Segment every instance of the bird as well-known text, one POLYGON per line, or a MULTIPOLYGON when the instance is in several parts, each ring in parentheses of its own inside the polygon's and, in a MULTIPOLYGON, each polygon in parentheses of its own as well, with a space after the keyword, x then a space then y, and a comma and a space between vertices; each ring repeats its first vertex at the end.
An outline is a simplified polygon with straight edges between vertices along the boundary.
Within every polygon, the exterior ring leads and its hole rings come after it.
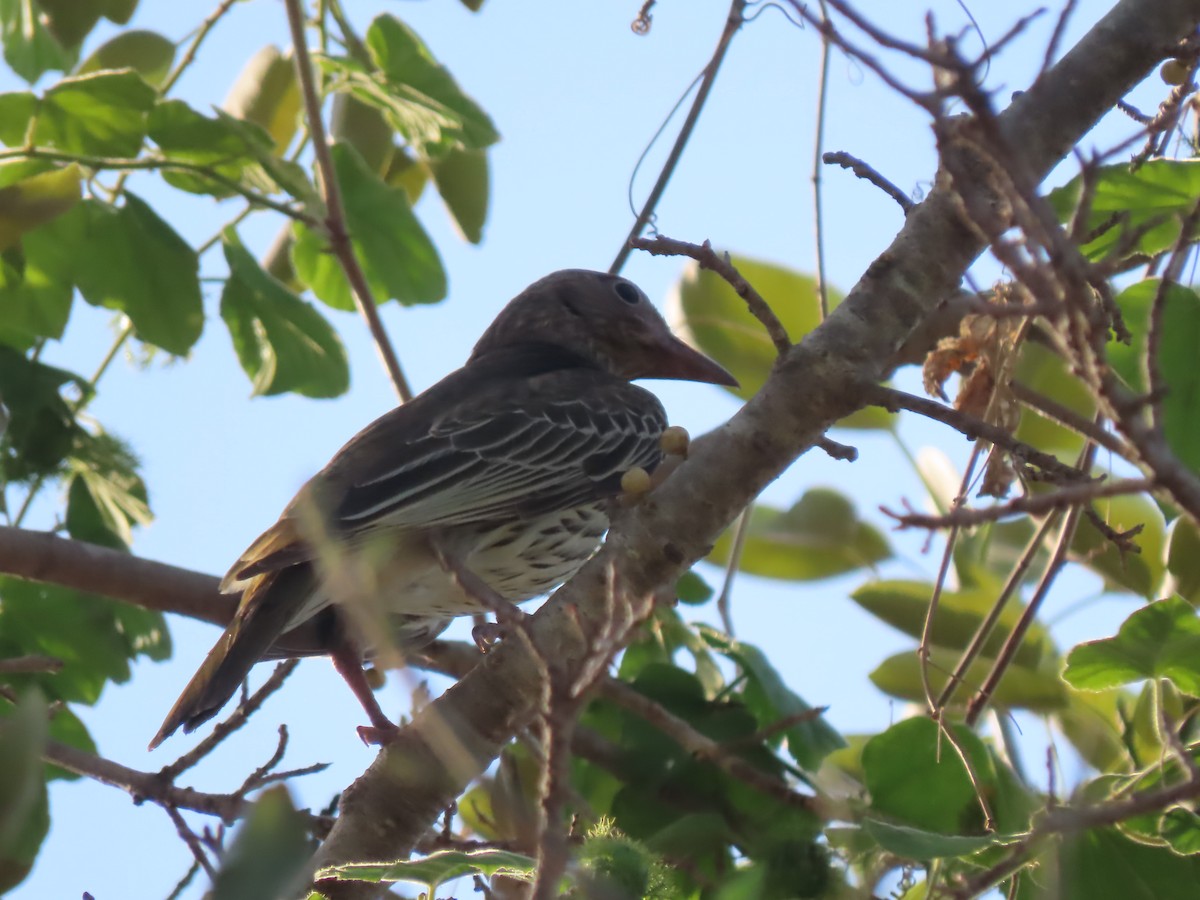
POLYGON ((509 301, 479 339, 465 364, 408 402, 390 410, 355 435, 297 494, 278 518, 235 562, 220 584, 221 592, 241 595, 233 618, 165 718, 149 747, 153 749, 181 727, 188 733, 221 711, 258 660, 288 656, 283 634, 304 624, 316 626, 337 669, 361 703, 371 724, 358 729, 364 741, 382 744, 397 729, 379 707, 362 668, 363 658, 389 641, 403 653, 430 644, 454 618, 541 596, 570 578, 600 545, 624 473, 636 468, 653 471, 664 456, 659 441, 669 421, 656 395, 630 382, 636 379, 672 379, 736 386, 735 378, 720 365, 675 336, 640 287, 621 276, 582 269, 566 269, 542 277, 509 301))

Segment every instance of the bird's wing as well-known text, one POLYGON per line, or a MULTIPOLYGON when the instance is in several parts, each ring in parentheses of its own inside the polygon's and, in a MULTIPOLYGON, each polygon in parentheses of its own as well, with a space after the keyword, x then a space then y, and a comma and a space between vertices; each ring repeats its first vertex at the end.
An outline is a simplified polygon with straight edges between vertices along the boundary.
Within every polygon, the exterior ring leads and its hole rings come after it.
POLYGON ((528 518, 558 509, 564 510, 616 494, 622 474, 634 467, 653 469, 661 459, 659 440, 666 423, 663 411, 651 394, 623 382, 614 403, 595 395, 520 403, 520 398, 491 409, 477 409, 440 420, 429 432, 392 457, 390 464, 346 486, 333 512, 333 528, 352 533, 382 527, 433 527, 509 518, 528 518))
POLYGON ((495 384, 457 399, 441 395, 440 386, 381 417, 357 435, 294 500, 277 523, 250 546, 222 582, 223 590, 238 590, 247 579, 316 558, 312 542, 303 538, 313 525, 339 538, 366 533, 380 527, 409 528, 434 527, 500 519, 527 518, 616 495, 622 474, 635 466, 651 470, 661 461, 660 436, 667 424, 664 410, 652 394, 628 382, 604 379, 597 383, 591 373, 556 377, 533 386, 523 381, 498 390, 495 384), (306 518, 319 506, 322 520, 315 523, 306 518))

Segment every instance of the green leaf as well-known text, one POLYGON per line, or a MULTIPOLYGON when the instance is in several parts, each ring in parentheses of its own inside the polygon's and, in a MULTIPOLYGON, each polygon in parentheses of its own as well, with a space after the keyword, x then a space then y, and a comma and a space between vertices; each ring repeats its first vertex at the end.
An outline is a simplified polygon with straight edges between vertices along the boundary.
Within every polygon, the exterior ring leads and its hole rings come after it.
POLYGON ((349 385, 349 367, 344 348, 330 325, 313 306, 302 300, 265 272, 240 243, 233 230, 227 229, 223 237, 223 247, 230 271, 221 299, 221 314, 228 327, 240 362, 253 381, 253 395, 271 395, 290 391, 313 397, 335 397, 345 392, 349 385))
POLYGON ((147 117, 156 100, 156 91, 133 71, 102 72, 63 79, 46 91, 39 105, 34 132, 34 143, 54 147, 65 152, 86 155, 132 157, 137 155, 146 135, 147 117))
POLYGON ((68 71, 74 64, 76 57, 75 51, 64 46, 48 27, 36 3, 31 0, 0 0, 0 39, 3 43, 4 59, 16 74, 31 84, 39 79, 48 70, 68 71))
POLYGON ((14 482, 52 475, 58 471, 82 432, 61 392, 66 385, 73 384, 85 392, 88 384, 76 374, 28 359, 9 347, 0 345, 0 394, 8 411, 8 425, 0 437, 0 481, 14 482))
MULTIPOLYGON (((752 507, 739 569, 753 574, 793 581, 817 580, 871 566, 892 556, 886 538, 873 526, 859 519, 851 501, 836 491, 822 487, 808 490, 795 505, 786 511, 759 504, 752 507)), ((707 559, 717 565, 727 566, 732 548, 735 525, 719 537, 707 559)))
MULTIPOLYGON (((852 593, 851 599, 876 617, 916 639, 923 636, 927 614, 934 587, 931 583, 899 580, 869 582, 852 593)), ((957 591, 942 591, 931 632, 932 645, 953 650, 965 649, 985 617, 991 611, 999 591, 998 584, 992 583, 957 591)), ((1049 635, 1043 626, 1035 622, 1030 627, 1015 657, 1019 665, 1034 667, 1054 651, 1049 635)), ((985 655, 995 656, 1022 614, 1024 604, 1011 598, 982 649, 985 655)))
POLYGON ((98 201, 86 200, 65 215, 29 235, 25 241, 40 241, 39 252, 56 271, 69 274, 89 303, 125 312, 140 339, 179 355, 185 355, 198 338, 204 324, 196 254, 152 208, 135 195, 126 190, 124 206, 118 208, 98 201))
POLYGON ((330 120, 330 133, 335 141, 347 144, 358 152, 368 169, 381 177, 387 173, 397 149, 393 137, 393 129, 379 110, 362 102, 345 92, 334 95, 330 120))
POLYGON ((533 858, 514 852, 492 849, 473 851, 444 850, 436 852, 425 857, 392 863, 352 863, 322 869, 317 874, 318 878, 334 877, 340 880, 380 881, 414 883, 428 887, 432 891, 440 884, 465 875, 478 874, 488 877, 499 875, 530 882, 536 870, 537 863, 533 858))
POLYGON ((1182 857, 1165 848, 1148 846, 1134 841, 1112 828, 1094 829, 1066 834, 1058 848, 1056 864, 1050 867, 1052 883, 1049 894, 1059 900, 1097 900, 1101 898, 1119 898, 1123 900, 1193 900, 1200 880, 1200 856, 1182 857))
POLYGON ((481 243, 483 234, 483 227, 487 217, 489 197, 489 173, 486 153, 481 150, 453 150, 443 156, 432 160, 430 166, 433 180, 463 238, 473 244, 481 243))
MULTIPOLYGON (((9 92, 0 94, 0 141, 11 147, 17 147, 25 144, 38 107, 37 97, 28 92, 9 92)), ((6 162, 5 168, 15 164, 6 162)), ((9 0, 0 0, 1 4, 9 0)))
MULTIPOLYGON (((1032 341, 1026 341, 1022 346, 1015 372, 1015 380, 1073 411, 1081 417, 1090 421, 1095 413, 1095 403, 1087 387, 1070 373, 1066 361, 1050 349, 1032 341)), ((1018 439, 1032 446, 1054 453, 1061 459, 1073 463, 1083 445, 1082 436, 1023 405, 1016 435, 1018 439)))
POLYGON ((68 320, 73 300, 73 285, 59 280, 60 272, 43 267, 37 259, 14 254, 19 269, 0 255, 0 341, 20 351, 28 350, 41 338, 61 338, 68 320))
MULTIPOLYGON (((744 694, 746 703, 755 712, 760 728, 768 727, 788 717, 815 712, 813 708, 791 690, 765 654, 757 647, 731 638, 707 626, 700 626, 700 634, 710 646, 739 665, 747 678, 744 694)), ((847 745, 840 734, 819 715, 815 714, 809 720, 793 725, 785 731, 789 752, 799 765, 809 771, 816 771, 822 759, 830 753, 847 745)))
POLYGON ((24 693, 14 710, 6 701, 0 715, 0 891, 6 891, 20 883, 28 873, 49 828, 46 790, 41 756, 48 734, 48 711, 45 701, 35 689, 24 693))
POLYGON ((1125 731, 1122 715, 1118 707, 1122 694, 1117 691, 1089 692, 1067 689, 1067 705, 1056 714, 1056 722, 1064 734, 1086 762, 1100 772, 1109 772, 1125 766, 1128 756, 1128 749, 1123 736, 1125 731))
POLYGON ((330 64, 341 67, 341 74, 347 78, 352 93, 361 100, 382 110, 392 125, 419 154, 426 157, 437 156, 453 149, 481 149, 497 141, 499 136, 487 114, 463 92, 451 74, 437 62, 421 39, 405 24, 390 14, 375 18, 366 33, 366 47, 377 70, 369 72, 345 60, 329 60, 330 64))
POLYGON ((128 449, 112 436, 103 434, 92 436, 77 450, 70 464, 75 473, 69 485, 66 523, 69 534, 76 539, 124 550, 133 544, 132 527, 148 525, 153 519, 147 500, 146 486, 136 471, 137 462, 128 449))
MULTIPOLYGON (((923 716, 900 722, 869 740, 863 749, 862 764, 873 811, 899 823, 940 834, 974 836, 983 834, 984 817, 971 778, 958 754, 933 721, 923 716)), ((996 773, 991 758, 979 737, 965 726, 949 725, 970 760, 979 789, 991 794, 997 787, 996 773)))
POLYGON ((1167 570, 1174 579, 1174 591, 1194 605, 1200 602, 1200 529, 1187 515, 1181 515, 1171 524, 1168 537, 1167 570))
POLYGON ((0 188, 0 251, 15 245, 21 236, 71 209, 81 198, 82 171, 78 165, 70 165, 35 174, 0 188))
MULTIPOLYGON (((723 365, 738 379, 740 387, 726 389, 746 400, 758 392, 773 367, 777 353, 764 326, 750 313, 744 300, 719 276, 690 262, 684 270, 677 290, 668 301, 677 331, 692 344, 723 365)), ((732 254, 729 259, 742 275, 771 306, 793 342, 797 342, 820 323, 820 303, 815 281, 812 277, 774 264, 732 254)), ((843 300, 841 293, 829 288, 829 301, 831 310, 843 300)), ((882 413, 884 421, 890 417, 882 413)))
MULTIPOLYGON (((233 120, 204 117, 180 100, 165 100, 155 105, 148 119, 148 136, 159 148, 168 160, 211 168, 216 174, 235 181, 241 181, 247 169, 255 164, 257 151, 271 153, 271 137, 259 129, 235 127, 233 120)), ((168 168, 163 171, 163 178, 173 186, 185 191, 221 197, 232 196, 233 190, 197 172, 172 170, 168 168)))
POLYGON ((690 605, 702 604, 711 598, 714 592, 712 587, 700 576, 692 570, 684 573, 677 581, 675 590, 676 598, 682 603, 690 605))
POLYGON ((917 828, 891 824, 867 817, 863 821, 863 828, 883 849, 904 859, 917 860, 927 860, 948 857, 967 856, 997 843, 999 838, 994 835, 969 836, 944 834, 917 828))
POLYGON ((175 43, 155 32, 137 29, 122 32, 103 44, 81 63, 75 74, 80 75, 103 70, 133 69, 151 86, 160 87, 169 73, 174 59, 176 48, 175 43))
MULTIPOLYGON (((368 170, 353 149, 341 144, 331 148, 343 196, 353 249, 364 270, 377 303, 393 298, 405 305, 436 302, 446 295, 446 275, 434 246, 411 210, 404 190, 386 185, 368 170)), ((292 261, 298 275, 322 301, 335 309, 353 310, 353 301, 341 267, 329 251, 325 237, 298 223, 292 261)))
MULTIPOLYGON (((1139 393, 1149 391, 1144 364, 1151 314, 1155 298, 1161 287, 1164 293, 1158 351, 1155 362, 1167 388, 1166 396, 1161 400, 1164 431, 1169 445, 1176 455, 1194 471, 1200 472, 1200 372, 1195 364, 1196 347, 1200 345, 1200 297, 1195 290, 1178 284, 1168 284, 1165 288, 1158 279, 1146 279, 1130 286, 1119 294, 1116 301, 1134 337, 1130 345, 1110 344, 1109 359, 1114 369, 1139 393)), ((1193 166, 1193 170, 1200 174, 1200 166, 1193 166)))
MULTIPOLYGON (((993 705, 1003 708, 1021 708, 1041 712, 1051 712, 1061 708, 1066 702, 1065 686, 1055 672, 1031 669, 1014 663, 1008 668, 992 696, 993 705)), ((924 683, 921 673, 921 662, 916 650, 893 655, 882 662, 869 676, 873 684, 889 695, 914 702, 925 703, 924 683)), ((948 675, 956 667, 960 654, 934 647, 930 655, 928 678, 934 692, 939 694, 947 683, 948 675)), ((983 656, 976 659, 963 676, 962 686, 953 697, 950 705, 960 705, 966 702, 971 692, 980 686, 995 661, 983 656)))
MULTIPOLYGON (((1135 170, 1125 163, 1097 169, 1085 230, 1093 231, 1109 224, 1113 225, 1081 249, 1091 259, 1102 259, 1114 251, 1120 243, 1125 253, 1157 254, 1173 246, 1178 238, 1183 217, 1191 214, 1200 195, 1200 160, 1159 160, 1147 161, 1135 170), (1125 244, 1125 235, 1154 223, 1133 244, 1125 244)), ((1063 223, 1074 215, 1082 188, 1082 176, 1078 176, 1066 185, 1051 192, 1048 198, 1063 223)))
POLYGON ((1181 598, 1173 597, 1148 604, 1127 618, 1115 637, 1083 643, 1070 650, 1063 677, 1077 689, 1100 690, 1151 678, 1168 677, 1182 692, 1200 697, 1200 619, 1193 608, 1181 598))
POLYGON ((282 784, 264 790, 249 812, 226 855, 222 866, 213 881, 212 900, 255 900, 259 898, 285 896, 311 852, 306 819, 296 811, 287 788, 282 784))
POLYGON ((1200 815, 1190 809, 1183 807, 1175 807, 1163 813, 1159 825, 1159 833, 1175 853, 1186 856, 1200 855, 1200 815))
POLYGON ((223 104, 223 110, 231 116, 257 125, 269 134, 273 142, 272 152, 278 156, 287 148, 298 129, 301 98, 291 51, 282 52, 272 44, 260 49, 247 63, 236 79, 223 104))
POLYGON ((108 682, 124 683, 130 676, 129 662, 144 654, 156 660, 169 653, 170 643, 162 613, 133 607, 95 595, 85 594, 49 585, 0 576, 0 657, 39 653, 62 660, 63 668, 56 673, 10 676, 8 680, 19 685, 38 685, 49 698, 94 705, 108 682))

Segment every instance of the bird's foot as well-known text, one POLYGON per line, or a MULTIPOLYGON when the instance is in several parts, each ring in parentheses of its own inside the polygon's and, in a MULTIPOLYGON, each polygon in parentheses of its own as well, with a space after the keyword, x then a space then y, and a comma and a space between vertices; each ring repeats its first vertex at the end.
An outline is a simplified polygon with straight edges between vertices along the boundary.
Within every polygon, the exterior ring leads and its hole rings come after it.
POLYGON ((389 744, 399 736, 402 728, 390 722, 368 726, 359 726, 356 730, 359 737, 366 746, 384 746, 389 744))
POLYGON ((507 634, 507 628, 500 623, 484 622, 475 625, 472 629, 472 638, 481 653, 486 653, 500 640, 507 634))

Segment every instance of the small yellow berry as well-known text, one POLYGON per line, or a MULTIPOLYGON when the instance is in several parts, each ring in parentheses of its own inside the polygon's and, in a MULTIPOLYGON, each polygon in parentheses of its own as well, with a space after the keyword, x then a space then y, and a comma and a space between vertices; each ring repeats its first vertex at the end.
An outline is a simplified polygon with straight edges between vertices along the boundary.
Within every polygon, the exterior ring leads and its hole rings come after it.
POLYGON ((634 467, 623 474, 621 481, 621 488, 624 493, 632 495, 639 495, 648 492, 652 486, 651 477, 647 471, 640 467, 634 467))
POLYGON ((690 437, 686 429, 679 426, 670 426, 665 429, 660 438, 660 447, 667 455, 686 457, 689 449, 690 437))
POLYGON ((371 667, 364 670, 365 679, 372 690, 379 690, 385 685, 385 676, 382 671, 375 667, 371 667))
POLYGON ((1170 59, 1163 64, 1160 69, 1160 76, 1163 82, 1170 85, 1182 85, 1188 80, 1189 72, 1189 66, 1185 63, 1177 59, 1170 59))

